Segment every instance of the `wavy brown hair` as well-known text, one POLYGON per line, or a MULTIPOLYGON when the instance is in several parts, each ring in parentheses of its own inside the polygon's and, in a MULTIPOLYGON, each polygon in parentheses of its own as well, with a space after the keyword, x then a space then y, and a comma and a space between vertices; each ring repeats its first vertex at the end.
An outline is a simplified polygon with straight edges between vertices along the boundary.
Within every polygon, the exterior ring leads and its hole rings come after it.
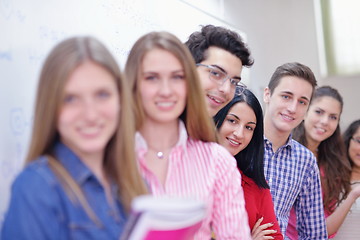
MULTIPOLYGON (((340 202, 345 199, 350 191, 350 179, 351 169, 349 164, 346 159, 346 150, 341 134, 339 123, 338 124, 336 130, 331 136, 321 142, 318 147, 317 160, 319 167, 322 172, 321 177, 321 181, 323 192, 323 199, 324 209, 331 213, 332 213, 340 202)), ((313 103, 323 97, 330 97, 336 100, 340 103, 342 112, 343 106, 343 99, 337 90, 329 86, 322 86, 315 90, 312 102, 313 103)), ((293 138, 302 144, 307 147, 308 143, 306 137, 304 125, 304 121, 297 127, 293 131, 293 138)))
POLYGON ((64 87, 69 77, 75 69, 86 62, 92 62, 102 67, 112 75, 116 82, 117 90, 119 93, 121 106, 119 114, 119 126, 107 145, 105 150, 104 165, 105 173, 118 185, 119 191, 119 196, 126 210, 130 210, 130 204, 132 199, 137 196, 146 193, 146 189, 138 171, 135 159, 134 142, 135 127, 133 123, 134 119, 131 107, 131 100, 129 87, 123 78, 117 63, 114 58, 104 45, 97 40, 91 37, 74 37, 65 40, 56 45, 46 59, 42 69, 38 85, 32 136, 29 151, 26 159, 26 163, 30 163, 42 155, 48 156, 50 166, 57 176, 62 184, 70 199, 79 201, 93 220, 97 220, 96 219, 80 187, 57 159, 53 151, 55 145, 59 138, 59 134, 57 128, 57 124, 64 87))

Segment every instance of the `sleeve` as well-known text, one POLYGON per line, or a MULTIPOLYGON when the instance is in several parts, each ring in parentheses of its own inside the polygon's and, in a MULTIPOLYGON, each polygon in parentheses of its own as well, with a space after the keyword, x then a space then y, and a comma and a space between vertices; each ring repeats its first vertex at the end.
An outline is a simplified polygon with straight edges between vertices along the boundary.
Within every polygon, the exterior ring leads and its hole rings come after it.
POLYGON ((219 151, 212 156, 219 158, 217 160, 217 167, 215 183, 214 196, 213 224, 213 228, 217 239, 235 239, 240 240, 251 239, 247 214, 245 208, 245 202, 241 182, 241 176, 236 166, 236 161, 227 150, 219 146, 219 151))
POLYGON ((274 225, 270 228, 277 231, 276 233, 271 235, 274 239, 279 240, 283 240, 284 238, 282 234, 275 214, 273 200, 272 202, 272 197, 269 189, 262 189, 263 194, 262 195, 261 200, 262 198, 261 210, 263 218, 264 216, 263 224, 272 222, 274 225))
POLYGON ((58 198, 55 197, 54 191, 46 180, 35 171, 30 169, 25 169, 15 180, 12 186, 10 204, 4 220, 1 236, 3 240, 12 239, 35 239, 39 240, 44 239, 57 239, 64 234, 64 231, 60 229, 60 223, 57 206, 59 206, 58 198))
POLYGON ((319 170, 316 161, 315 157, 312 157, 313 163, 310 167, 306 174, 306 178, 298 198, 295 203, 295 207, 297 222, 297 228, 299 240, 304 239, 328 239, 325 220, 324 213, 322 195, 320 179, 319 170))

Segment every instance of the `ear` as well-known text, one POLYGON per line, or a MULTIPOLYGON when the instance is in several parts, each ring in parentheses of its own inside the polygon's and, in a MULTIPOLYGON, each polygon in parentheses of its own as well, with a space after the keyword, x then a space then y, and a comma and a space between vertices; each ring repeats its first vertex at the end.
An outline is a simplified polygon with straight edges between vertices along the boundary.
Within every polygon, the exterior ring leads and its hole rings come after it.
POLYGON ((266 104, 268 104, 270 101, 271 93, 269 88, 267 86, 264 90, 264 92, 263 99, 266 104))

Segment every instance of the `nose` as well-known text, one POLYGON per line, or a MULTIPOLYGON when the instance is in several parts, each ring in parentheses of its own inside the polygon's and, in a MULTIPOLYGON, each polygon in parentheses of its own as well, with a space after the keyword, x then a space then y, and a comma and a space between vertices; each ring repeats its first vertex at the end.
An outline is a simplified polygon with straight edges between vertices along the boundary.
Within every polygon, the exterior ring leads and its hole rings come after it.
POLYGON ((91 100, 87 100, 83 105, 83 110, 84 116, 87 121, 92 121, 96 120, 97 114, 97 107, 96 102, 95 102, 91 100))
POLYGON ((326 125, 327 125, 329 119, 327 115, 324 114, 321 118, 320 120, 321 124, 326 125))
POLYGON ((233 134, 235 137, 239 139, 243 137, 244 135, 244 130, 243 126, 240 125, 238 126, 234 129, 233 134))
POLYGON ((288 107, 288 111, 291 113, 295 113, 296 111, 297 105, 297 101, 295 100, 293 100, 289 102, 288 107))
POLYGON ((161 83, 159 91, 161 95, 165 96, 169 96, 171 94, 172 90, 170 81, 172 80, 164 79, 161 83))
MULTIPOLYGON (((222 84, 219 84, 219 88, 218 86, 219 91, 224 93, 226 95, 230 95, 232 91, 232 89, 233 89, 229 80, 230 79, 226 79, 222 84)), ((233 97, 232 95, 231 97, 233 97)))

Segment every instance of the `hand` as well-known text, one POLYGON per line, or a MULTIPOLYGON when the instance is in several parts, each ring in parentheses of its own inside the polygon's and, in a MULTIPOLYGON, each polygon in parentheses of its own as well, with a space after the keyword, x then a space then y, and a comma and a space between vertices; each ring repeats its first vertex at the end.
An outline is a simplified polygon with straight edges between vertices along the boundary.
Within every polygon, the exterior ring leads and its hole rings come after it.
POLYGON ((252 239, 255 240, 274 239, 274 237, 267 235, 273 234, 277 232, 276 230, 268 229, 268 228, 273 226, 275 224, 271 223, 267 223, 260 225, 263 220, 263 217, 261 217, 255 224, 252 230, 252 239), (269 230, 266 230, 267 229, 269 230))

